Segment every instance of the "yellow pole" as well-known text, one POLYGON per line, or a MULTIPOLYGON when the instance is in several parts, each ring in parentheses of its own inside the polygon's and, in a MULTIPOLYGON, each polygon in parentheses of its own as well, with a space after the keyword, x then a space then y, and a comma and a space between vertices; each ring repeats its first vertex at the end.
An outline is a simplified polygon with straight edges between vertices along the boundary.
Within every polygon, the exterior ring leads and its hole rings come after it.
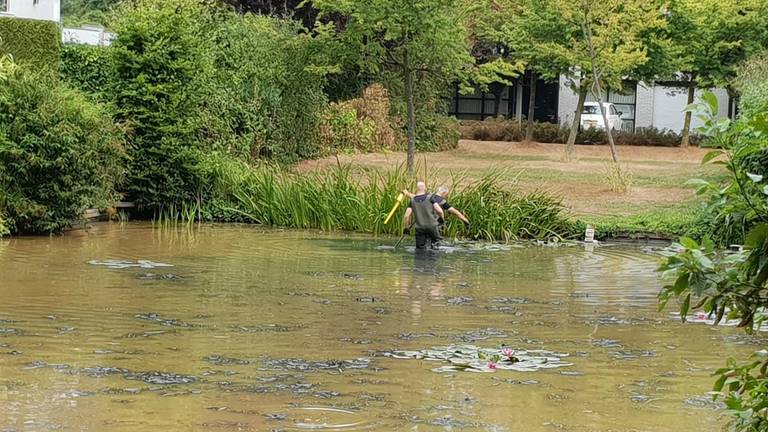
POLYGON ((395 203, 393 207, 386 218, 384 222, 384 225, 388 224, 401 204, 404 198, 404 194, 400 193, 397 198, 395 203))

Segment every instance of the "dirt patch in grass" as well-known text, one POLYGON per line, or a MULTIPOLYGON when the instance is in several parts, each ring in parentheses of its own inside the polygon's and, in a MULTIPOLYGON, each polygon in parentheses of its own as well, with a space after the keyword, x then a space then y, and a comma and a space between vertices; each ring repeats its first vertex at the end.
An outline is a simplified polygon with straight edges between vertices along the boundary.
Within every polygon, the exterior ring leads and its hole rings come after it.
MULTIPOLYGON (((604 172, 604 166, 611 161, 608 146, 576 145, 577 161, 563 162, 564 145, 532 143, 528 144, 463 140, 456 150, 438 153, 421 153, 416 156, 420 166, 419 173, 423 173, 425 165, 432 179, 448 183, 453 176, 460 175, 470 182, 492 169, 506 169, 506 175, 523 190, 545 190, 560 196, 573 213, 579 216, 633 216, 655 211, 674 208, 680 211, 680 204, 693 199, 693 188, 685 183, 690 178, 715 178, 721 174, 717 166, 703 166, 699 163, 708 150, 696 148, 687 149, 660 147, 619 146, 619 156, 623 165, 633 172, 633 188, 626 194, 611 193, 604 172)), ((357 155, 339 155, 339 162, 361 168, 393 168, 405 163, 405 153, 376 153, 357 155)), ((335 157, 301 163, 298 170, 309 170, 337 164, 335 157)))

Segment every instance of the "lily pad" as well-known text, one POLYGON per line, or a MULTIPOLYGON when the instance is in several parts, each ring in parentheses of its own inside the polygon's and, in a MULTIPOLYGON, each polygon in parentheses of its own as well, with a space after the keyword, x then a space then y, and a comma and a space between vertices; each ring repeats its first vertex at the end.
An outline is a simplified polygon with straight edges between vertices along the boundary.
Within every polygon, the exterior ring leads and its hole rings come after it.
MULTIPOLYGON (((473 345, 452 345, 443 347, 437 347, 416 351, 396 350, 382 353, 385 356, 398 359, 414 359, 441 362, 446 364, 433 369, 434 372, 454 372, 458 371, 479 372, 493 372, 497 370, 509 370, 521 372, 532 372, 537 370, 572 366, 573 364, 562 360, 570 355, 566 353, 559 353, 543 350, 515 350, 512 357, 504 356, 500 348, 484 348, 473 345)), ((510 350, 507 347, 504 351, 510 350)))

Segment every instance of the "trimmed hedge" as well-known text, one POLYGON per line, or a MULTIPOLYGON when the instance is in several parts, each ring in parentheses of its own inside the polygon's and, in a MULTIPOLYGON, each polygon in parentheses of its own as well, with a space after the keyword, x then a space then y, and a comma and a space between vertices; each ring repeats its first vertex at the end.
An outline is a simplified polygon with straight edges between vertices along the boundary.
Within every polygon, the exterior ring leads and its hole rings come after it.
MULTIPOLYGON (((489 118, 484 121, 465 120, 460 122, 461 139, 465 139, 485 141, 510 141, 515 142, 522 141, 524 137, 526 124, 519 125, 516 120, 496 119, 489 118)), ((662 130, 652 127, 645 128, 639 127, 634 132, 616 131, 613 135, 615 142, 620 145, 629 145, 675 147, 680 145, 681 135, 669 130, 662 130)), ((565 143, 570 133, 570 128, 550 123, 534 123, 534 140, 541 143, 565 143)), ((607 144, 607 137, 604 131, 596 129, 579 130, 576 141, 577 144, 607 144)), ((700 136, 691 135, 691 143, 697 146, 701 141, 700 136)))
POLYGON ((76 44, 74 45, 64 45, 61 52, 61 75, 63 79, 73 86, 88 93, 99 95, 107 91, 110 80, 112 67, 111 50, 107 47, 76 44))
POLYGON ((48 21, 0 17, 0 54, 12 54, 15 62, 22 65, 27 65, 35 69, 51 69, 56 70, 59 66, 61 46, 61 35, 58 23, 48 21))

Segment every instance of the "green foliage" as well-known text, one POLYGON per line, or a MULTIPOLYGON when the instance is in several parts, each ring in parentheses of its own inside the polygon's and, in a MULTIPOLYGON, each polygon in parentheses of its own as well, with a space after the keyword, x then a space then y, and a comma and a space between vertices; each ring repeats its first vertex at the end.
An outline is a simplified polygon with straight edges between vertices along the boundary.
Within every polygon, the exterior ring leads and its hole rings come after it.
POLYGON ((43 69, 58 70, 61 44, 61 33, 57 23, 49 21, 2 17, 0 21, 0 54, 8 54, 12 55, 16 63, 35 69, 43 69))
POLYGON ((736 75, 738 65, 747 58, 760 52, 768 45, 768 34, 765 30, 768 25, 768 3, 762 0, 743 0, 736 2, 724 2, 716 0, 677 0, 668 4, 668 29, 670 37, 678 47, 679 57, 679 71, 688 73, 700 87, 729 87, 736 75))
MULTIPOLYGON (((117 37, 110 48, 112 69, 108 78, 109 98, 117 109, 117 118, 129 127, 130 176, 127 189, 132 199, 142 205, 157 206, 183 203, 198 198, 200 182, 194 171, 199 155, 209 151, 223 151, 245 159, 266 158, 282 162, 290 162, 320 156, 320 146, 316 139, 321 113, 327 103, 322 91, 326 69, 321 65, 326 41, 322 34, 311 38, 296 22, 254 15, 241 16, 208 3, 191 0, 140 0, 123 6, 114 24, 117 37)), ((78 71, 75 75, 91 77, 88 71, 78 71)))
POLYGON ((84 24, 99 24, 106 27, 109 23, 111 10, 120 3, 120 0, 62 0, 62 17, 63 21, 66 26, 78 26, 84 24))
POLYGON ((389 87, 392 94, 403 97, 408 137, 408 167, 412 170, 417 136, 416 123, 417 111, 416 104, 420 105, 433 103, 438 97, 424 98, 415 96, 418 88, 434 80, 447 86, 474 62, 469 53, 467 32, 462 19, 465 3, 458 0, 388 0, 363 2, 347 0, 314 0, 313 5, 325 15, 338 14, 349 17, 344 28, 338 35, 341 42, 341 49, 338 56, 340 63, 357 65, 361 70, 376 74, 390 72, 400 86, 389 87))
POLYGON ((323 113, 320 130, 321 151, 325 154, 336 154, 340 151, 360 151, 364 152, 394 150, 403 148, 399 144, 395 133, 397 126, 390 113, 391 108, 389 93, 382 84, 374 84, 363 90, 361 96, 347 101, 331 103, 323 113))
MULTIPOLYGON (((599 238, 614 239, 619 238, 642 239, 658 239, 667 240, 683 235, 687 236, 698 237, 703 231, 697 222, 701 216, 701 210, 694 206, 687 205, 680 209, 671 209, 657 210, 634 216, 616 215, 592 216, 584 219, 593 225, 599 238)), ((583 233, 583 229, 577 231, 583 233)))
POLYGON ((113 102, 117 110, 117 119, 126 123, 130 130, 129 151, 130 159, 127 191, 131 199, 142 205, 167 204, 191 200, 195 192, 190 166, 194 163, 192 150, 198 145, 194 138, 197 110, 205 92, 205 86, 213 72, 212 44, 205 25, 209 11, 198 2, 191 0, 140 0, 135 7, 126 5, 121 11, 114 27, 117 34, 111 49, 114 57, 114 76, 113 102))
POLYGON ((445 151, 457 148, 460 137, 459 125, 458 121, 453 118, 437 114, 425 114, 420 117, 421 121, 416 126, 417 138, 416 147, 419 151, 431 152, 436 151, 445 151))
POLYGON ((375 140, 376 126, 371 120, 358 118, 357 110, 348 104, 340 103, 331 103, 323 115, 322 125, 319 136, 324 153, 329 154, 334 154, 344 150, 349 150, 367 152, 378 150, 375 140))
MULTIPOLYGON (((471 236, 493 241, 507 242, 522 239, 540 239, 563 238, 574 232, 574 224, 563 216, 565 209, 560 200, 544 192, 520 192, 502 182, 504 171, 494 171, 487 174, 480 180, 452 193, 449 201, 472 219, 471 236)), ((447 218, 444 234, 448 236, 458 236, 463 233, 462 223, 456 218, 447 218)), ((462 182, 455 180, 455 185, 462 182)))
MULTIPOLYGON (((294 173, 269 165, 252 166, 217 153, 208 154, 198 168, 206 188, 204 194, 210 198, 203 203, 205 219, 238 221, 297 228, 314 228, 326 230, 349 230, 362 232, 398 234, 402 231, 402 218, 397 217, 387 226, 383 222, 401 189, 414 186, 402 168, 389 171, 356 170, 349 166, 341 166, 325 170, 302 173, 294 173)), ((567 236, 573 223, 564 215, 564 207, 559 201, 543 193, 520 193, 502 183, 502 173, 491 173, 481 180, 451 194, 451 201, 476 220, 471 232, 466 232, 461 224, 449 219, 445 233, 449 236, 470 236, 502 241, 567 236)))
MULTIPOLYGON (((700 180, 695 181, 699 186, 698 193, 711 196, 709 211, 716 218, 711 222, 722 225, 729 220, 739 220, 739 228, 747 233, 743 240, 743 248, 737 252, 726 252, 718 250, 714 241, 706 238, 700 242, 683 237, 666 252, 666 258, 660 268, 666 282, 659 296, 662 308, 673 298, 680 300, 680 311, 684 321, 689 311, 701 309, 715 317, 716 324, 725 318, 739 321, 739 325, 749 333, 765 322, 768 305, 768 192, 768 184, 764 176, 747 170, 745 161, 751 156, 764 152, 768 145, 765 138, 768 126, 762 113, 743 118, 734 125, 726 119, 716 119, 717 103, 713 95, 706 93, 696 108, 705 122, 703 131, 715 145, 722 148, 705 156, 703 163, 721 163, 729 172, 729 181, 724 185, 716 185, 700 180)), ((762 351, 758 359, 742 365, 730 359, 727 367, 717 371, 718 378, 713 389, 725 399, 725 403, 733 417, 732 430, 739 431, 765 430, 768 425, 768 359, 762 351)))
POLYGON ((739 101, 741 111, 743 116, 753 117, 759 113, 768 111, 768 50, 747 60, 739 66, 735 85, 740 94, 739 101))
POLYGON ((111 84, 110 80, 112 75, 112 61, 110 48, 80 44, 63 46, 61 54, 61 76, 70 85, 87 93, 98 95, 103 98, 107 96, 111 84))
POLYGON ((29 72, 22 68, 7 76, 0 84, 0 210, 11 231, 19 233, 46 233, 59 232, 81 218, 85 208, 105 208, 113 205, 116 199, 115 186, 122 179, 122 132, 112 121, 106 107, 88 100, 79 92, 62 87, 49 75, 29 72))
POLYGON ((326 40, 322 35, 312 38, 294 21, 251 15, 240 16, 230 13, 219 14, 211 25, 211 32, 215 35, 213 50, 214 73, 205 84, 202 113, 200 138, 220 148, 226 148, 237 154, 271 158, 283 162, 292 162, 321 155, 318 143, 313 139, 317 134, 321 114, 327 102, 322 90, 326 71, 319 65, 326 40))

